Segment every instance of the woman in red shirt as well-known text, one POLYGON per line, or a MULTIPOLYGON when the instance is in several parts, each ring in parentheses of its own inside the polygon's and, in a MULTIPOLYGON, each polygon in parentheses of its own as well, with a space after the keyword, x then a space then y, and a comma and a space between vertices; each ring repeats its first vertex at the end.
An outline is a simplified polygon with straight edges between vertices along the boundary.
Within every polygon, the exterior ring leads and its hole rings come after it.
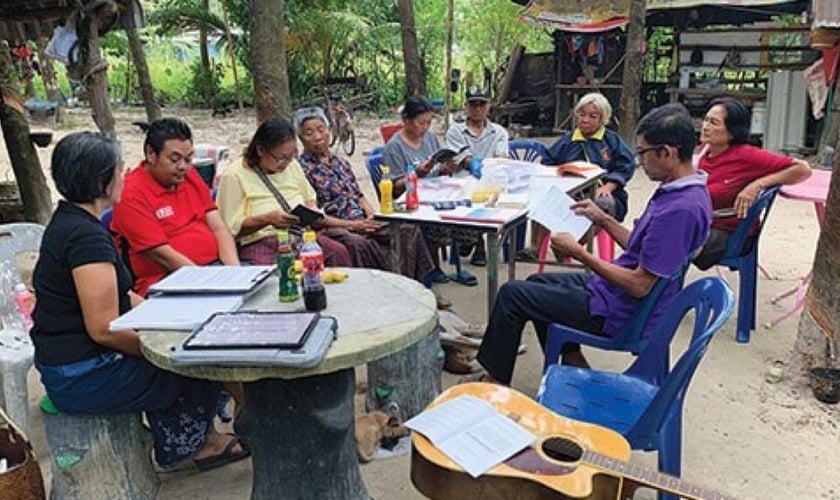
POLYGON ((700 269, 707 269, 719 262, 723 255, 729 238, 746 215, 749 208, 765 188, 774 185, 798 183, 810 176, 810 168, 806 161, 773 153, 749 144, 750 122, 750 112, 742 103, 730 96, 713 99, 703 121, 700 140, 703 145, 697 168, 708 173, 707 185, 715 212, 711 234, 703 249, 694 262, 700 269))

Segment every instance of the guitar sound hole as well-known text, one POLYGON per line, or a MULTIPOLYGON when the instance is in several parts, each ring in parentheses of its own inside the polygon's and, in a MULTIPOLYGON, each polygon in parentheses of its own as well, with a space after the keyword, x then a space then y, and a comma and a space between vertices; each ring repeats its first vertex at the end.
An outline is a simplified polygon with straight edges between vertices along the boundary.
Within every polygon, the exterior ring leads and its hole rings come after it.
POLYGON ((583 451, 582 447, 577 444, 573 441, 569 439, 560 437, 554 437, 545 440, 542 444, 542 450, 547 456, 555 460, 568 463, 580 461, 583 451))

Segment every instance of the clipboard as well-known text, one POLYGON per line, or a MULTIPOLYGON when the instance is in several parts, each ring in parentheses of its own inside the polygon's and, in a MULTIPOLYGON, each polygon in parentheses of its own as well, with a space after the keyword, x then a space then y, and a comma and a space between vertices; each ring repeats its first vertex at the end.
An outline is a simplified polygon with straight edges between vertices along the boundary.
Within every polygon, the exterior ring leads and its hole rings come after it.
POLYGON ((150 287, 149 294, 193 294, 212 293, 229 294, 233 293, 244 294, 251 291, 264 282, 267 277, 271 275, 276 266, 185 266, 178 269, 150 287))
POLYGON ((182 345, 184 350, 204 350, 223 349, 227 350, 246 349, 297 349, 303 346, 320 318, 319 313, 307 312, 243 311, 215 313, 191 333, 182 345))

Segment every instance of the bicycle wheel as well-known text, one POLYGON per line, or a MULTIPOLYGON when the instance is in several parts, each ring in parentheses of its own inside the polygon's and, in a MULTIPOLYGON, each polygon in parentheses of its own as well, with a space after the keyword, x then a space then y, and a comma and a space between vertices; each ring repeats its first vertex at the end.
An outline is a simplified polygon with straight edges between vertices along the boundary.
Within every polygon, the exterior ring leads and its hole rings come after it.
POLYGON ((355 151, 355 134, 352 130, 348 132, 348 137, 342 141, 342 146, 343 150, 347 156, 352 156, 355 151))

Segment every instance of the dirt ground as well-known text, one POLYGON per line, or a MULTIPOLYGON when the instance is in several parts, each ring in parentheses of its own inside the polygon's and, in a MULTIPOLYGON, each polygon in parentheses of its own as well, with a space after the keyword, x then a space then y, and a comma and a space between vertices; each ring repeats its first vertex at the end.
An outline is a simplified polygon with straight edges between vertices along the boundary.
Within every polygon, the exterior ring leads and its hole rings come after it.
MULTIPOLYGON (((759 325, 749 345, 735 343, 735 317, 717 334, 691 385, 684 410, 683 478, 742 499, 840 499, 838 408, 817 402, 807 387, 795 383, 787 372, 779 383, 766 383, 764 374, 776 363, 784 364, 791 357, 798 321, 798 314, 770 330, 759 325)), ((758 321, 762 326, 789 308, 791 301, 770 304, 771 297, 795 284, 811 267, 818 231, 814 208, 810 204, 779 197, 762 238, 759 261, 772 276, 758 279, 758 321)), ((247 498, 250 491, 250 460, 207 473, 185 472, 163 475, 159 499, 198 499, 247 498)), ((210 112, 167 109, 164 113, 184 117, 192 124, 197 143, 225 144, 238 155, 256 127, 252 112, 211 119, 210 112)), ((378 500, 422 498, 410 484, 408 456, 379 460, 361 467, 370 495, 378 500)), ((437 285, 435 289, 454 302, 454 311, 469 322, 485 322, 485 271, 466 265, 480 279, 479 287, 469 288, 456 284, 437 285)), ((538 387, 542 356, 531 326, 523 337, 529 350, 518 359, 513 388, 532 396, 538 387)), ((357 151, 351 159, 364 191, 373 194, 364 166, 364 152, 381 143, 377 127, 394 119, 362 119, 357 129, 357 151)), ((127 166, 133 166, 140 160, 142 135, 130 122, 144 117, 140 109, 117 111, 118 130, 127 166)), ((48 482, 50 475, 49 456, 37 402, 44 393, 34 369, 30 374, 30 400, 33 418, 32 438, 48 482)), ((631 214, 639 214, 655 187, 640 171, 629 184, 631 214)), ((629 356, 591 351, 586 352, 596 368, 621 370, 629 363, 629 356)), ((73 129, 94 128, 86 111, 70 112, 67 125, 56 131, 57 138, 73 129)), ((632 462, 656 467, 655 453, 634 452, 632 462)), ((12 178, 4 146, 0 160, 0 180, 12 178)), ((674 343, 675 352, 681 352, 690 334, 684 327, 674 343)), ((535 271, 532 265, 517 265, 517 277, 521 279, 535 271)), ((42 163, 48 173, 50 147, 40 151, 42 163)), ((737 275, 723 271, 723 275, 737 292, 737 275)), ((687 279, 716 274, 714 270, 702 273, 692 268, 687 279)), ((452 385, 457 377, 444 373, 444 386, 452 385)), ((650 491, 638 493, 636 498, 655 498, 650 491)), ((365 371, 358 370, 361 383, 365 371)))

